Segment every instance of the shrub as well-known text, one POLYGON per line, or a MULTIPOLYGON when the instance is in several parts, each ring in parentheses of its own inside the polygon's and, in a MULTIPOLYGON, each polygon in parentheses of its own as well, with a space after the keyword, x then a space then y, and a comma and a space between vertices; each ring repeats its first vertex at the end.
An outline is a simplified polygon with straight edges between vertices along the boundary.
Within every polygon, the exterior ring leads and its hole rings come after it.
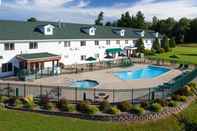
POLYGON ((161 53, 165 53, 165 51, 162 47, 159 52, 161 53))
POLYGON ((156 103, 157 103, 161 105, 162 107, 167 106, 167 102, 165 100, 161 99, 157 99, 153 102, 156 103))
POLYGON ((6 103, 9 98, 6 96, 0 96, 0 103, 6 103))
POLYGON ((16 97, 12 97, 8 99, 7 102, 9 106, 15 106, 15 102, 17 98, 16 97))
POLYGON ((107 110, 107 113, 115 115, 121 112, 120 111, 120 110, 115 107, 111 107, 111 108, 107 110))
POLYGON ((155 55, 155 51, 153 50, 145 50, 144 52, 145 56, 148 56, 155 55))
POLYGON ((92 115, 97 113, 99 110, 96 106, 89 106, 86 112, 85 113, 92 115))
POLYGON ((144 108, 143 108, 139 106, 133 106, 130 111, 132 111, 130 112, 138 115, 143 115, 145 111, 144 108))
POLYGON ((192 90, 190 86, 186 85, 185 87, 175 92, 175 94, 188 96, 192 95, 192 90))
POLYGON ((131 103, 130 105, 129 101, 122 101, 124 102, 120 102, 117 106, 117 107, 120 111, 125 112, 129 111, 131 108, 131 103))
POLYGON ((162 106, 158 103, 153 103, 152 105, 151 103, 150 109, 151 111, 156 112, 160 112, 162 110, 162 106))
POLYGON ((31 109, 35 108, 36 104, 34 103, 33 96, 28 96, 23 99, 24 101, 24 107, 30 109, 31 109))
POLYGON ((176 95, 176 94, 172 96, 172 100, 176 101, 180 101, 180 97, 182 96, 178 95, 176 95))
POLYGON ((15 102, 15 107, 17 108, 21 108, 23 106, 23 102, 19 99, 16 99, 15 102))
POLYGON ((102 101, 99 105, 99 109, 104 112, 105 112, 111 108, 111 104, 107 101, 106 100, 102 101))
POLYGON ((52 102, 49 102, 47 103, 42 107, 47 110, 52 110, 54 106, 52 102))
POLYGON ((145 101, 146 102, 142 102, 140 105, 140 107, 145 108, 143 109, 147 109, 149 105, 149 103, 145 101))
POLYGON ((180 96, 180 101, 184 102, 187 101, 187 97, 185 96, 180 96))
POLYGON ((66 109, 64 110, 70 112, 74 112, 76 110, 74 105, 68 105, 66 109))
POLYGON ((197 84, 194 82, 192 82, 188 84, 189 87, 190 85, 190 87, 195 89, 197 86, 197 84))
POLYGON ((169 101, 168 106, 171 107, 177 107, 178 105, 179 104, 175 101, 169 101))
POLYGON ((50 102, 50 98, 47 96, 42 96, 40 99, 40 103, 38 103, 42 106, 43 106, 49 103, 50 102))
POLYGON ((81 101, 77 104, 76 108, 78 112, 79 111, 83 113, 86 113, 89 108, 90 103, 87 101, 81 101))
POLYGON ((68 101, 65 99, 61 99, 58 104, 58 108, 61 110, 66 111, 68 111, 68 101))

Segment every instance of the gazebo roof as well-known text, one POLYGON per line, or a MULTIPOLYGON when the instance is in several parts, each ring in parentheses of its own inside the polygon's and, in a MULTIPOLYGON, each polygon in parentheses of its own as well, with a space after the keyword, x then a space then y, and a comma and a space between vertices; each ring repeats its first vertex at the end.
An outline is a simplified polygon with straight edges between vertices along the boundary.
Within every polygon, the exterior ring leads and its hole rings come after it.
POLYGON ((46 52, 42 52, 44 53, 35 53, 21 54, 16 56, 16 58, 26 61, 36 61, 34 62, 41 61, 49 61, 62 59, 61 58, 59 55, 53 54, 46 52))

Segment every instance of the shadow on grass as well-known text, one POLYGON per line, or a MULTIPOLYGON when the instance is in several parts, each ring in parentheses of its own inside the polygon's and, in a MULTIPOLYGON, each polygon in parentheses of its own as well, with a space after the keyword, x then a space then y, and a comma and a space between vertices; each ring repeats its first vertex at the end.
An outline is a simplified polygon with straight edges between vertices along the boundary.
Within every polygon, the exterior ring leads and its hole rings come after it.
POLYGON ((190 56, 197 56, 197 54, 180 54, 178 55, 190 56))

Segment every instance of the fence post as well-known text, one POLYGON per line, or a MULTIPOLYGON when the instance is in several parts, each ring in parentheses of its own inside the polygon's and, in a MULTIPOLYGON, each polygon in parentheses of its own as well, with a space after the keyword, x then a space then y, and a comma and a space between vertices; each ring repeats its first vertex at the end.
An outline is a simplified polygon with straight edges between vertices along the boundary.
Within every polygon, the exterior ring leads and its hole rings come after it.
POLYGON ((40 86, 40 97, 42 97, 43 92, 43 88, 41 84, 40 86))
POLYGON ((115 101, 115 90, 113 88, 112 92, 113 90, 113 104, 115 101))
POLYGON ((58 104, 60 100, 60 87, 57 87, 58 91, 57 96, 58 94, 58 104))
POLYGON ((10 97, 10 84, 8 82, 7 85, 8 92, 7 96, 10 97))
POLYGON ((93 95, 94 94, 93 98, 94 96, 94 103, 95 103, 96 91, 95 87, 93 91, 94 91, 93 95))
POLYGON ((77 88, 75 88, 75 103, 77 103, 77 88))
POLYGON ((151 91, 151 88, 149 88, 148 101, 150 101, 151 97, 151 93, 150 95, 151 91))
POLYGON ((132 99, 131 97, 131 102, 133 105, 133 91, 135 90, 131 89, 131 95, 132 99))
POLYGON ((24 84, 24 97, 26 97, 26 84, 24 84))

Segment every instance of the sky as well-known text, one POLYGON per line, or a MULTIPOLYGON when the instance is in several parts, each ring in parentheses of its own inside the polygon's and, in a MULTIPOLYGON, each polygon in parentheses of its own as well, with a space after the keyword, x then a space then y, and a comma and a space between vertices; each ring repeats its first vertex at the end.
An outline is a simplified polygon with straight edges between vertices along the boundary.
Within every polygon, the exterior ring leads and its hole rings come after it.
POLYGON ((145 14, 146 20, 150 21, 154 15, 161 19, 164 19, 168 17, 173 17, 178 20, 182 17, 194 18, 197 17, 197 0, 0 0, 0 19, 11 20, 25 20, 31 17, 35 17, 40 20, 47 21, 60 21, 65 22, 82 23, 93 24, 99 12, 104 11, 105 21, 112 21, 118 19, 123 12, 129 11, 131 15, 135 15, 137 11, 141 11, 145 14))

